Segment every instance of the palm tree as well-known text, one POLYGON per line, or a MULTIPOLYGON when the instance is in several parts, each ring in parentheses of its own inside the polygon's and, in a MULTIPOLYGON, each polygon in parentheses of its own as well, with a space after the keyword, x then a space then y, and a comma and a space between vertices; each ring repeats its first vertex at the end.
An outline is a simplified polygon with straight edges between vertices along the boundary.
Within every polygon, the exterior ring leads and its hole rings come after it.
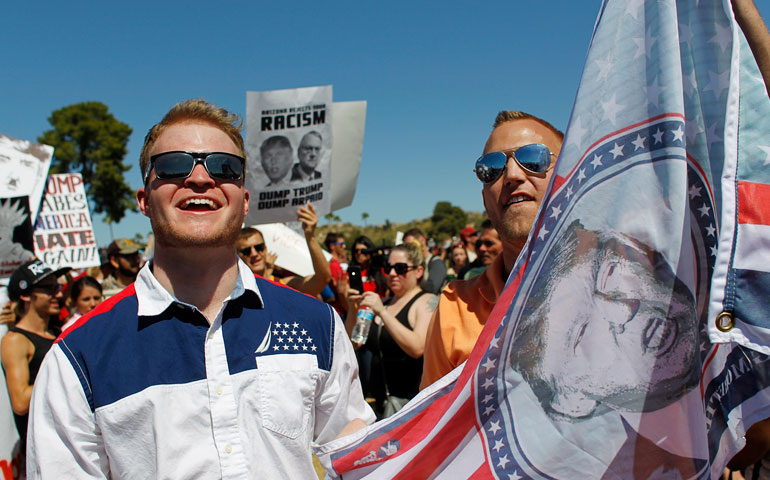
POLYGON ((361 215, 363 222, 364 220, 365 228, 367 225, 367 220, 369 216, 370 215, 366 212, 363 212, 361 215))

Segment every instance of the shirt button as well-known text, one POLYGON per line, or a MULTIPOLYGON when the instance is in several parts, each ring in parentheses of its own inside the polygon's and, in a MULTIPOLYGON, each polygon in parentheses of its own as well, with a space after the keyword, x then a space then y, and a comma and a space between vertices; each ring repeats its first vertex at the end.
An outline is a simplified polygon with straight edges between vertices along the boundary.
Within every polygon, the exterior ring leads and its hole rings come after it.
POLYGON ((227 444, 225 448, 225 452, 228 454, 232 453, 232 448, 230 444, 227 444))
POLYGON ((207 336, 207 337, 209 340, 213 339, 214 335, 214 332, 209 332, 207 336))
POLYGON ((217 386, 216 390, 216 394, 218 395, 222 395, 222 392, 223 390, 221 386, 217 386))

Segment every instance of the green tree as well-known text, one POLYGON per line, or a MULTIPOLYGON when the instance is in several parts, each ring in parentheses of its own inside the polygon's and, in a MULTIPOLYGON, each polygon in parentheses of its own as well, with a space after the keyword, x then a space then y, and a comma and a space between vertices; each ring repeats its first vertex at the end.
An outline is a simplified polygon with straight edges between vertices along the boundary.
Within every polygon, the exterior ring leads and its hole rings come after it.
POLYGON ((364 222, 364 226, 367 226, 367 220, 369 217, 369 213, 365 212, 364 211, 361 215, 362 219, 364 222))
POLYGON ((109 220, 119 222, 125 215, 126 210, 136 211, 135 193, 125 181, 124 174, 132 167, 123 163, 127 150, 126 145, 133 130, 126 124, 119 121, 108 111, 108 107, 100 102, 85 102, 66 106, 54 111, 48 119, 53 128, 44 132, 37 141, 53 146, 55 150, 50 173, 81 173, 89 200, 95 212, 104 213, 109 220))
POLYGON ((448 237, 458 234, 467 223, 467 215, 464 210, 457 206, 453 206, 450 202, 444 201, 440 201, 436 203, 431 219, 432 223, 427 232, 429 236, 439 239, 448 237))
POLYGON ((324 217, 327 221, 327 226, 335 217, 335 215, 331 212, 324 215, 324 217))

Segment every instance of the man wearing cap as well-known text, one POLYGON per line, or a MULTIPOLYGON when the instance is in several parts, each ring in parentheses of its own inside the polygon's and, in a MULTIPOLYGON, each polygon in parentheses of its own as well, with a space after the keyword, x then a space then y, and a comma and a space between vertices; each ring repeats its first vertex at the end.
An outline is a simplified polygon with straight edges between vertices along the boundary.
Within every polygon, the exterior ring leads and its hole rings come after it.
POLYGON ((103 281, 102 286, 104 298, 106 299, 116 294, 135 281, 139 270, 142 264, 142 260, 139 252, 141 248, 137 243, 127 238, 118 238, 111 243, 108 247, 107 252, 108 259, 113 268, 112 273, 103 281))
POLYGON ((3 336, 0 351, 2 355, 2 363, 17 429, 19 434, 23 454, 26 450, 26 438, 28 414, 33 386, 42 361, 56 338, 56 333, 49 327, 49 320, 58 318, 62 293, 58 278, 69 270, 69 267, 56 270, 34 258, 20 266, 10 277, 8 288, 9 298, 16 302, 16 314, 19 319, 16 324, 8 327, 8 332, 3 336))
POLYGON ((245 151, 236 116, 200 99, 177 103, 148 133, 139 159, 145 185, 136 192, 140 211, 150 218, 155 238, 154 258, 141 269, 134 283, 90 312, 57 340, 43 363, 32 399, 29 431, 28 468, 29 478, 163 478, 188 479, 315 478, 310 443, 329 443, 349 422, 374 422, 374 414, 363 399, 355 356, 342 321, 328 305, 290 288, 255 276, 236 254, 235 244, 248 209, 249 193, 244 187, 245 151))
POLYGON ((468 258, 468 264, 476 260, 477 256, 475 244, 478 238, 479 234, 473 227, 469 226, 462 229, 460 236, 464 247, 465 247, 468 258))
POLYGON ((532 227, 549 181, 553 165, 560 150, 563 134, 549 123, 532 115, 516 111, 501 111, 496 117, 492 132, 485 145, 484 154, 477 162, 477 175, 482 182, 482 196, 487 215, 502 241, 502 251, 480 275, 466 281, 458 280, 449 283, 442 293, 427 333, 421 388, 425 388, 464 362, 470 354, 492 309, 500 294, 532 227), (534 155, 546 159, 541 173, 523 169, 516 154, 519 148, 519 156, 534 155), (501 169, 486 159, 503 158, 501 169))

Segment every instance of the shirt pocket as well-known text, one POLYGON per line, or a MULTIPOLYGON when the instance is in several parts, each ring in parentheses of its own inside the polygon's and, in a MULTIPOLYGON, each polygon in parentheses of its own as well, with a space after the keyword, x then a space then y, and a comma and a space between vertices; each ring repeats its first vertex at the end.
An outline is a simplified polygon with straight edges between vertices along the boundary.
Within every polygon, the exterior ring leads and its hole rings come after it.
POLYGON ((297 438, 308 426, 315 397, 316 383, 319 373, 315 356, 302 354, 293 354, 289 355, 273 355, 256 357, 261 416, 263 427, 271 431, 291 439, 297 438))

